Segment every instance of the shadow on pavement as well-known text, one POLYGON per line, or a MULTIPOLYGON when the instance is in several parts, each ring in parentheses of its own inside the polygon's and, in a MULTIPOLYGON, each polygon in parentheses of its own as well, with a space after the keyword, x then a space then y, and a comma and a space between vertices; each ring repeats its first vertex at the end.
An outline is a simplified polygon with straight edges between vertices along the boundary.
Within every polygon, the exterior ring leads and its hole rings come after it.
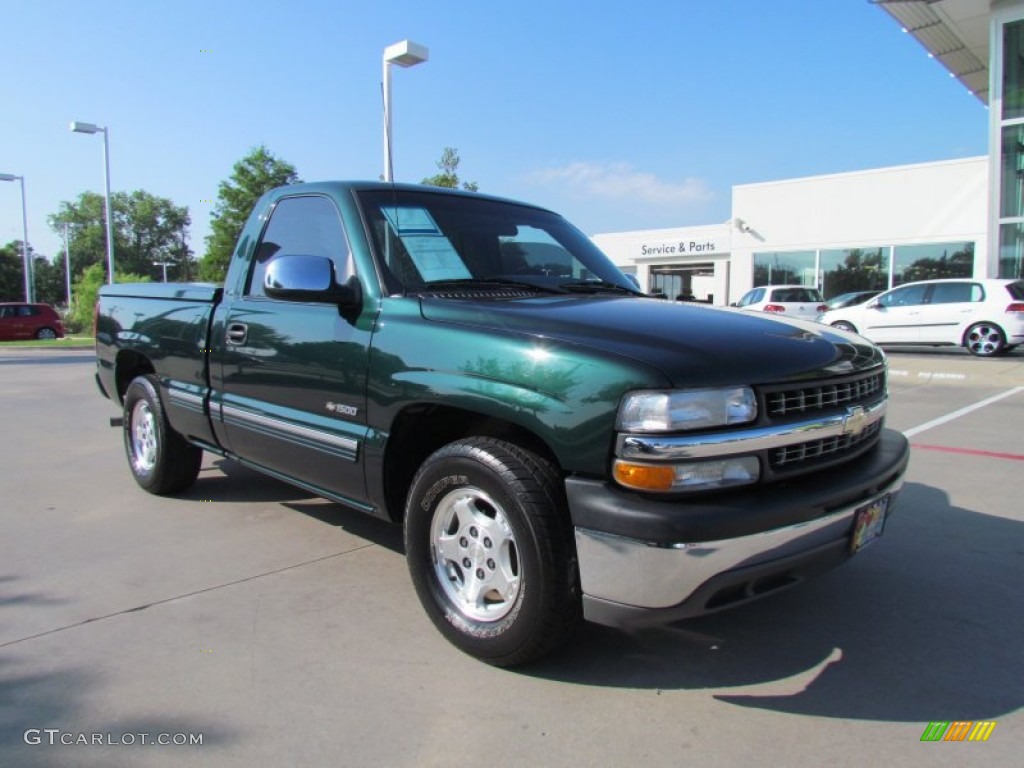
POLYGON ((1020 583, 1024 538, 1023 523, 951 506, 945 492, 919 484, 908 484, 881 541, 838 569, 787 592, 735 610, 632 635, 587 624, 564 650, 525 671, 528 675, 585 685, 659 689, 712 689, 717 700, 745 707, 830 718, 916 722, 991 719, 1024 706, 1024 657, 1019 650, 1024 628, 1020 583))

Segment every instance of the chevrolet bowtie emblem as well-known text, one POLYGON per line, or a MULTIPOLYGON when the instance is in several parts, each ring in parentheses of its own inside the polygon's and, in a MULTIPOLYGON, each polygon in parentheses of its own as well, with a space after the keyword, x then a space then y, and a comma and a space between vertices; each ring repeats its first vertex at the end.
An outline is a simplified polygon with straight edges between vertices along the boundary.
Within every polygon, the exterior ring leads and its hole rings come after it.
POLYGON ((855 406, 847 409, 847 414, 844 419, 843 428, 843 435, 859 436, 867 424, 868 416, 863 407, 859 406, 855 406))

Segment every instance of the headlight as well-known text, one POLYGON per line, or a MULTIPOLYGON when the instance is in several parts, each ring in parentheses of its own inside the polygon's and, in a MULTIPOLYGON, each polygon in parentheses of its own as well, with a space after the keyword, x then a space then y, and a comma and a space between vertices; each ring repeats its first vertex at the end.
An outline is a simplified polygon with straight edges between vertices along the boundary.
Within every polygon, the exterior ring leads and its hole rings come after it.
POLYGON ((706 389, 667 391, 638 391, 627 395, 620 406, 616 425, 618 430, 628 432, 665 432, 692 430, 751 422, 757 417, 756 399, 753 390, 748 387, 732 387, 721 389, 706 389))

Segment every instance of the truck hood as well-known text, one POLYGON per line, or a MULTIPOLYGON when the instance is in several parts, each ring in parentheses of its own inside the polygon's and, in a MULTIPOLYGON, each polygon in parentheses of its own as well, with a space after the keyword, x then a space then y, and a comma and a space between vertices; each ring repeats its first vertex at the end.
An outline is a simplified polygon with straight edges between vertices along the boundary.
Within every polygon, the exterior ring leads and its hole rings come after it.
POLYGON ((830 377, 878 366, 885 358, 881 350, 859 336, 835 330, 829 326, 734 309, 629 297, 576 296, 502 300, 475 300, 425 297, 421 299, 422 316, 431 322, 448 323, 578 345, 635 360, 661 371, 673 386, 685 387, 774 382, 830 377))

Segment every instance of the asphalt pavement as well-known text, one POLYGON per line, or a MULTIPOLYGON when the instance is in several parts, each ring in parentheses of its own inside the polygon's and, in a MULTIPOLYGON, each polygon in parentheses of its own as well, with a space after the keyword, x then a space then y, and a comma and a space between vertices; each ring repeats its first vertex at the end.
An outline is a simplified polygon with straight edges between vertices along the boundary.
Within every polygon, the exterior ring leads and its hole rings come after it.
POLYGON ((496 670, 461 654, 441 638, 421 610, 406 573, 399 530, 209 455, 196 486, 176 498, 153 498, 136 487, 125 465, 120 430, 107 426, 116 410, 96 392, 90 351, 1 349, 0 361, 0 766, 619 766, 863 766, 1017 765, 1024 750, 1024 658, 1019 650, 1024 628, 1020 583, 1024 558, 1024 512, 1017 497, 1024 453, 1019 437, 1024 418, 1024 354, 981 361, 960 353, 892 353, 890 425, 909 434, 914 448, 906 486, 882 538, 845 565, 797 588, 735 610, 633 635, 586 625, 563 651, 524 671, 496 670), (930 722, 995 722, 986 743, 921 742, 930 722))

